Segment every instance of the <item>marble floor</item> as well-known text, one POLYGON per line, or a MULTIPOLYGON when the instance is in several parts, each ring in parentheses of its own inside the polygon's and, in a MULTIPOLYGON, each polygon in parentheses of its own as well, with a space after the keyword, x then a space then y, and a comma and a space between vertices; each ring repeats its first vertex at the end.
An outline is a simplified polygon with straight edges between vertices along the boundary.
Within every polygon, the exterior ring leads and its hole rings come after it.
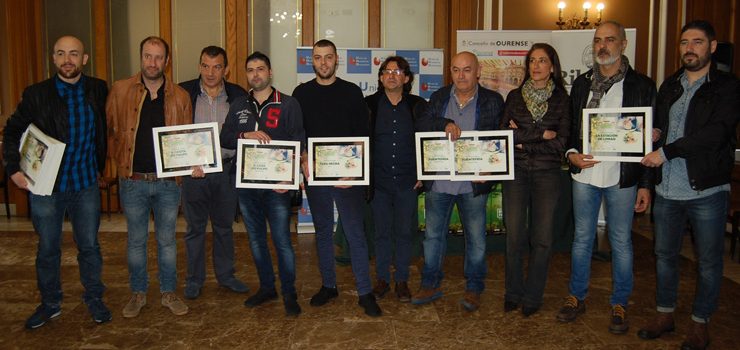
MULTIPOLYGON (((297 256, 297 288, 303 312, 298 318, 285 318, 281 302, 275 301, 253 310, 243 307, 244 296, 219 287, 210 274, 201 297, 188 303, 191 312, 184 316, 174 316, 159 304, 158 284, 156 280, 156 243, 150 238, 149 253, 149 302, 138 318, 124 319, 120 313, 129 297, 125 248, 126 244, 125 223, 121 215, 114 215, 110 221, 104 216, 101 223, 100 240, 104 258, 103 279, 108 288, 104 299, 113 312, 112 323, 94 325, 80 297, 82 288, 79 282, 75 246, 70 234, 65 234, 63 242, 62 277, 65 297, 62 316, 34 331, 23 329, 24 320, 33 312, 39 301, 34 266, 36 238, 27 219, 0 220, 0 349, 201 349, 205 348, 282 349, 314 348, 319 349, 555 349, 669 349, 678 347, 688 326, 692 296, 695 283, 695 267, 688 244, 681 265, 680 303, 677 312, 677 333, 652 341, 643 341, 636 336, 637 328, 654 313, 655 274, 651 240, 652 228, 644 216, 635 223, 635 251, 635 286, 629 308, 630 332, 625 335, 611 335, 607 329, 609 321, 610 264, 594 261, 587 312, 571 324, 561 324, 554 319, 567 290, 567 281, 570 269, 570 254, 554 254, 543 304, 540 312, 526 319, 518 312, 503 314, 504 272, 502 255, 488 256, 488 276, 480 310, 469 314, 457 304, 463 293, 462 256, 450 256, 445 261, 444 297, 432 304, 419 307, 400 303, 391 295, 379 302, 385 315, 380 318, 366 317, 358 305, 350 266, 337 266, 340 295, 334 302, 319 308, 309 306, 309 298, 320 286, 313 235, 299 235, 294 240, 297 256)), ((740 349, 737 330, 740 323, 740 293, 738 263, 726 259, 726 277, 723 281, 719 308, 712 321, 710 332, 713 349, 740 349)), ((236 234, 237 275, 255 291, 258 285, 245 234, 236 234)), ((184 223, 181 217, 178 224, 178 277, 183 284, 185 255, 182 237, 184 223)), ((411 285, 416 289, 420 278, 421 259, 414 259, 411 272, 411 285)), ((233 226, 237 232, 244 233, 243 225, 240 221, 233 226)))

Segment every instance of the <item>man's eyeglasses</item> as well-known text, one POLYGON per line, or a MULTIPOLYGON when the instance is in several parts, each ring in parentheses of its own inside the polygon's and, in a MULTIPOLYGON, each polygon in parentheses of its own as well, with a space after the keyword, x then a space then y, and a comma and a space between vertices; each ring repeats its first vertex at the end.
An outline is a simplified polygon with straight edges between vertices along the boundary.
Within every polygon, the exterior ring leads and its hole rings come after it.
POLYGON ((394 75, 398 76, 404 73, 404 71, 400 69, 385 69, 381 72, 385 75, 394 75))

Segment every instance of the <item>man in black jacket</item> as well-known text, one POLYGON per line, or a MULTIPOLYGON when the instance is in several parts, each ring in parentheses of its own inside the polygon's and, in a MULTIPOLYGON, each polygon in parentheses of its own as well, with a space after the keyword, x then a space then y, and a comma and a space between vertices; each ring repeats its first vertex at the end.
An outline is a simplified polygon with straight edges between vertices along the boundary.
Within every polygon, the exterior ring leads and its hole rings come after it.
POLYGON ((375 227, 376 283, 373 292, 376 298, 382 298, 390 289, 390 267, 392 259, 394 267, 395 292, 401 302, 409 302, 411 297, 408 285, 409 267, 411 256, 411 241, 417 225, 417 190, 422 184, 416 180, 414 133, 414 123, 426 104, 425 100, 418 96, 410 93, 413 80, 413 73, 407 61, 402 56, 388 56, 379 68, 378 75, 379 79, 377 93, 364 98, 371 111, 370 127, 371 141, 371 178, 370 195, 375 227))
POLYGON ((602 162, 594 161, 592 155, 582 153, 582 109, 591 108, 653 107, 656 91, 654 82, 649 78, 633 70, 623 53, 627 46, 626 34, 623 25, 609 21, 599 26, 593 37, 593 69, 578 77, 572 86, 571 95, 572 124, 571 131, 571 149, 565 153, 571 166, 575 228, 572 250, 572 264, 568 295, 556 318, 562 322, 572 322, 585 311, 585 301, 588 290, 592 254, 599 210, 603 199, 606 203, 606 212, 609 242, 612 250, 612 293, 610 300, 612 310, 609 331, 616 334, 623 334, 627 332, 626 310, 633 286, 633 251, 631 237, 633 213, 645 211, 649 205, 652 172, 638 163, 602 162))
MULTIPOLYGON (((192 176, 183 177, 182 192, 182 202, 187 225, 187 230, 184 236, 187 254, 187 276, 184 296, 189 299, 197 299, 205 281, 205 243, 206 227, 210 216, 213 232, 213 267, 218 284, 238 293, 248 293, 248 287, 234 276, 234 243, 232 226, 237 207, 237 198, 233 165, 235 150, 222 148, 221 153, 223 168, 222 172, 205 174, 200 168, 194 170, 192 176)), ((179 84, 190 94, 193 108, 193 123, 217 122, 221 129, 231 106, 237 98, 246 97, 246 91, 238 85, 227 82, 224 78, 228 73, 228 60, 225 50, 217 46, 207 46, 201 52, 199 68, 200 74, 199 78, 179 84)))
MULTIPOLYGON (((457 205, 465 232, 465 252, 464 275, 466 279, 465 294, 460 303, 468 311, 476 311, 480 305, 480 295, 484 289, 484 282, 487 272, 485 255, 486 243, 485 223, 486 219, 486 201, 493 185, 493 181, 459 181, 437 180, 425 182, 426 229, 424 243, 424 265, 420 290, 412 297, 412 303, 417 305, 431 302, 444 295, 440 287, 443 276, 442 271, 450 216, 453 206, 457 205)), ((445 131, 452 141, 457 140, 463 130, 497 130, 505 107, 502 95, 482 87, 477 83, 481 73, 481 67, 475 55, 470 52, 460 52, 452 58, 450 71, 452 76, 453 84, 440 89, 432 94, 429 104, 416 125, 417 131, 445 131)))
POLYGON ((37 280, 42 299, 41 304, 24 325, 30 330, 44 325, 47 321, 60 315, 62 298, 60 269, 62 225, 66 211, 72 223, 74 239, 77 246, 81 282, 85 289, 83 299, 96 323, 103 323, 111 320, 112 316, 102 299, 105 288, 101 280, 102 260, 97 236, 100 216, 100 198, 97 180, 105 168, 107 147, 105 105, 108 89, 104 81, 82 74, 82 67, 87 63, 88 57, 80 40, 71 36, 65 36, 58 39, 54 46, 52 57, 58 72, 51 78, 30 86, 25 91, 16 111, 7 122, 4 133, 4 157, 6 170, 15 184, 22 189, 28 189, 28 182, 21 168, 20 140, 24 131, 33 124, 46 134, 66 144, 63 157, 58 172, 50 175, 57 176, 53 192, 50 196, 29 194, 33 226, 39 237, 36 265, 37 280))
POLYGON ((658 169, 658 183, 654 214, 655 218, 656 288, 657 316, 637 333, 642 339, 654 339, 674 329, 673 313, 676 307, 679 278, 678 262, 687 220, 691 223, 698 264, 697 282, 691 318, 693 322, 681 349, 704 349, 709 341, 707 326, 712 313, 716 310, 722 276, 724 234, 736 141, 736 128, 740 114, 740 84, 734 76, 718 71, 711 59, 717 45, 714 29, 709 22, 698 20, 686 24, 682 30, 680 44, 682 68, 663 82, 659 91, 656 110, 656 121, 665 132, 658 143, 663 146, 644 157, 641 163, 658 169))

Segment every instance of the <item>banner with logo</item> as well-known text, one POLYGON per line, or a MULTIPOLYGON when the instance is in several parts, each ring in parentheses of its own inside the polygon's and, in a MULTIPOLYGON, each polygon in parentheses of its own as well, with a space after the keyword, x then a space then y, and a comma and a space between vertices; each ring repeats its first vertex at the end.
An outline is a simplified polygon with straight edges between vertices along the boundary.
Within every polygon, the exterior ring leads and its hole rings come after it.
MULTIPOLYGON (((338 60, 336 75, 343 79, 357 84, 365 96, 375 93, 378 88, 378 71, 381 63, 389 56, 397 55, 403 57, 408 61, 414 76, 414 81, 412 85, 412 93, 428 99, 434 91, 443 86, 444 53, 442 49, 412 50, 398 50, 381 48, 370 49, 337 48, 338 60)), ((313 68, 311 47, 298 47, 297 52, 297 80, 299 84, 315 78, 313 68)))
MULTIPOLYGON (((506 98, 508 92, 518 87, 521 83, 524 76, 524 61, 529 48, 535 43, 541 42, 551 44, 556 50, 560 60, 563 77, 568 91, 577 76, 589 70, 592 65, 592 41, 595 30, 531 31, 474 31, 462 30, 457 32, 457 45, 458 51, 469 51, 477 55, 481 63, 483 69, 480 82, 485 87, 501 93, 506 98)), ((636 41, 636 29, 626 29, 628 44, 625 54, 634 66, 636 41)))

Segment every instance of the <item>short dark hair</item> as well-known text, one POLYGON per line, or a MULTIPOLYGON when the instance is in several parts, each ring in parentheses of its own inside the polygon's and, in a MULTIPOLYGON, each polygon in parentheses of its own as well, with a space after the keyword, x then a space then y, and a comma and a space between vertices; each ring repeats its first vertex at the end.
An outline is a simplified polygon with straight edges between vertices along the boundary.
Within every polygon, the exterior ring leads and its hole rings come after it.
POLYGON ((222 48, 221 47, 212 45, 213 46, 208 46, 202 49, 201 53, 199 57, 201 60, 204 54, 208 56, 208 57, 215 58, 219 56, 219 55, 223 56, 224 62, 224 67, 228 67, 228 59, 226 51, 222 48))
POLYGON ((271 71, 271 63, 269 57, 263 53, 259 51, 254 52, 248 56, 245 62, 245 70, 246 68, 248 63, 255 60, 260 60, 264 62, 271 71))
POLYGON ((164 46, 165 50, 165 59, 169 59, 169 45, 163 38, 156 36, 149 36, 141 41, 140 46, 140 57, 142 56, 143 52, 143 46, 147 43, 151 43, 155 45, 160 45, 164 46))
POLYGON ((681 30, 681 34, 682 34, 691 29, 695 29, 704 32, 710 42, 715 40, 716 36, 716 33, 711 23, 705 20, 694 20, 684 25, 681 30))
MULTIPOLYGON (((403 91, 407 93, 411 91, 414 78, 413 73, 407 60, 401 56, 388 56, 380 66, 378 72, 378 77, 380 78, 387 66, 390 62, 394 62, 398 65, 399 69, 403 71, 406 76, 409 77, 409 81, 403 85, 403 91)), ((381 80, 379 79, 378 84, 379 89, 384 88, 381 80)))
POLYGON ((527 53, 525 60, 525 74, 520 87, 522 87, 530 77, 529 69, 530 63, 529 63, 532 53, 536 50, 541 49, 546 53, 552 65, 552 69, 553 71, 550 77, 555 85, 555 87, 565 90, 563 75, 562 77, 561 64, 557 52, 552 46, 546 43, 534 43, 527 53))
POLYGON ((337 52, 337 49, 335 44, 331 41, 327 39, 322 39, 318 41, 313 45, 313 48, 320 47, 331 47, 336 55, 337 52))

